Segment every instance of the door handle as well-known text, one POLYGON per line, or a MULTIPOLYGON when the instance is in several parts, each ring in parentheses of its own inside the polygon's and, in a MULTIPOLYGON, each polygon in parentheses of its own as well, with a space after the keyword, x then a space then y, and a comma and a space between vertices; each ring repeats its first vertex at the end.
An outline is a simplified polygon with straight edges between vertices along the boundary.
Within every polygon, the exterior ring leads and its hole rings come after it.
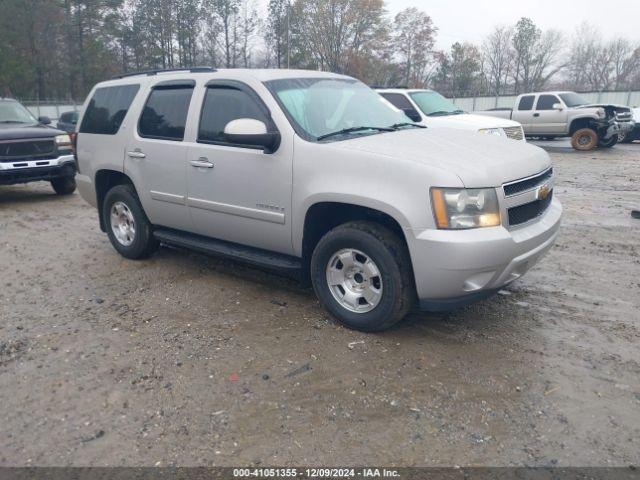
POLYGON ((133 150, 135 151, 131 151, 127 152, 127 155, 131 158, 142 159, 146 158, 146 154, 145 154, 139 150, 133 150))
POLYGON ((200 168, 214 168, 214 164, 211 162, 205 157, 201 157, 197 160, 193 160, 189 162, 193 167, 200 168))
POLYGON ((538 117, 541 115, 539 113, 535 113, 534 112, 533 117, 538 117))

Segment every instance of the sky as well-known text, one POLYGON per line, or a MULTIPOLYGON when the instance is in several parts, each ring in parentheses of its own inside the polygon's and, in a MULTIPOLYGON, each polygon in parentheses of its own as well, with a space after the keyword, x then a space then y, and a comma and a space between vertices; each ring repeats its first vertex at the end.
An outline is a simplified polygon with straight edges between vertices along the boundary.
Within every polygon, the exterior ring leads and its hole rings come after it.
MULTIPOLYGON (((530 17, 541 29, 555 28, 567 33, 567 38, 571 40, 571 34, 582 22, 588 22, 598 27, 605 38, 620 36, 640 41, 640 0, 617 0, 613 1, 601 0, 386 0, 387 9, 392 16, 407 7, 417 7, 430 15, 438 29, 436 48, 446 50, 456 41, 467 41, 479 44, 495 25, 500 24, 511 25, 524 16, 530 17)), ((258 0, 265 7, 269 0, 258 0)))

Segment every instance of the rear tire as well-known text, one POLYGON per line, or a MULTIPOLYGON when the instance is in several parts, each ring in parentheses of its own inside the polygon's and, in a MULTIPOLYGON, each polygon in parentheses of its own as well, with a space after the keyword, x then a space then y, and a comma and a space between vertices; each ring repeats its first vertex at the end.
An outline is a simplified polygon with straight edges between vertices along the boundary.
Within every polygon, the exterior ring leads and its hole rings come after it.
POLYGON ((146 216, 134 188, 130 185, 118 185, 108 190, 103 203, 103 215, 108 236, 114 248, 123 256, 130 259, 140 259, 148 257, 158 249, 159 241, 153 237, 152 226, 146 216))
POLYGON ((329 232, 320 240, 313 253, 311 261, 311 279, 316 294, 320 302, 329 313, 341 323, 350 328, 366 332, 375 332, 387 329, 404 318, 415 302, 415 289, 411 263, 406 245, 396 234, 376 223, 363 221, 355 221, 338 226, 329 232))
POLYGON ((574 149, 580 151, 588 151, 592 150, 596 148, 598 144, 598 137, 597 132, 590 128, 583 128, 578 130, 572 135, 571 140, 571 144, 574 149))
POLYGON ((76 186, 75 177, 71 176, 53 178, 50 182, 56 194, 61 195, 70 195, 76 190, 76 186))
POLYGON ((603 140, 599 140, 598 145, 601 148, 611 148, 618 143, 619 137, 618 139, 618 135, 613 135, 611 138, 605 141, 603 140))

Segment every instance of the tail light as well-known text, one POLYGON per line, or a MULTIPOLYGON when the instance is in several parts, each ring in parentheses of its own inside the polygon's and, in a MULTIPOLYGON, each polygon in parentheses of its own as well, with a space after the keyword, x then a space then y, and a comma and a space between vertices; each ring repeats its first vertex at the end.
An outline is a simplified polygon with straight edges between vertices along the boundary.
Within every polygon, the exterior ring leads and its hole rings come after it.
POLYGON ((69 134, 69 135, 71 139, 71 145, 74 158, 77 172, 80 173, 79 164, 77 154, 77 141, 78 133, 74 132, 73 132, 69 134))

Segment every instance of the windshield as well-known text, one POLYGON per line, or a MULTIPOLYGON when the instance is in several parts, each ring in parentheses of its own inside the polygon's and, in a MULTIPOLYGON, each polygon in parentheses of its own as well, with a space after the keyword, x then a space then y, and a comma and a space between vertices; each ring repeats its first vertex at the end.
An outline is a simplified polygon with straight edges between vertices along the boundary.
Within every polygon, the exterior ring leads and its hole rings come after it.
POLYGON ((559 95, 566 105, 568 107, 573 107, 590 104, 589 102, 579 95, 570 91, 569 93, 563 93, 559 95))
POLYGON ((433 91, 410 92, 411 97, 425 115, 429 116, 448 115, 452 115, 464 113, 449 100, 438 93, 433 91))
POLYGON ((0 103, 0 123, 32 124, 38 123, 32 114, 24 107, 20 103, 12 101, 4 101, 0 103))
POLYGON ((297 133, 307 140, 315 141, 322 140, 343 140, 347 137, 380 133, 400 124, 410 124, 411 120, 402 112, 392 106, 377 93, 357 80, 328 78, 297 78, 295 79, 282 79, 265 82, 287 114, 297 133))

